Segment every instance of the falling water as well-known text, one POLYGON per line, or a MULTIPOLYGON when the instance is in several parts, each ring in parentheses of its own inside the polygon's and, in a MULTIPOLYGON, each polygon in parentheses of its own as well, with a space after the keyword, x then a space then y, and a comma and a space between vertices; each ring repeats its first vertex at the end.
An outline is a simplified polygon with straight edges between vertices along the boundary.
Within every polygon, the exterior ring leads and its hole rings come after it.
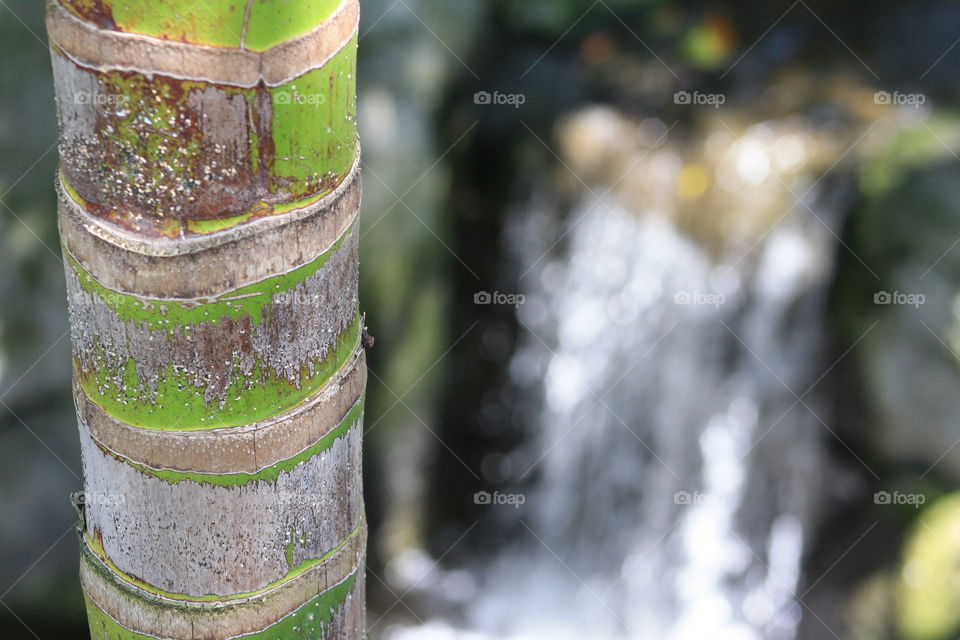
MULTIPOLYGON (((824 451, 831 427, 820 377, 829 367, 824 342, 824 315, 840 204, 809 178, 749 237, 710 243, 683 227, 676 215, 631 201, 622 190, 586 189, 557 233, 557 211, 535 197, 515 219, 508 236, 527 272, 520 280, 525 300, 517 311, 522 340, 510 366, 513 384, 542 391, 542 408, 530 443, 504 461, 526 501, 516 515, 519 533, 514 546, 470 570, 480 584, 456 628, 436 622, 387 634, 390 638, 641 639, 792 639, 803 611, 801 562, 827 482, 824 451)), ((729 147, 743 180, 784 192, 785 186, 755 179, 758 158, 743 158, 742 153, 774 153, 787 135, 765 130, 760 148, 746 134, 729 147)), ((643 160, 651 175, 659 162, 677 165, 666 183, 674 184, 683 168, 676 152, 664 146, 643 160)))

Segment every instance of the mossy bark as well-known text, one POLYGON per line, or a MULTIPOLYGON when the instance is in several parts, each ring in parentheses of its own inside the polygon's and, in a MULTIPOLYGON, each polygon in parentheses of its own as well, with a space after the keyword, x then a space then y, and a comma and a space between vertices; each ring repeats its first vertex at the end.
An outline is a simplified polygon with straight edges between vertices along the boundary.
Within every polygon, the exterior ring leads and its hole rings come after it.
POLYGON ((76 400, 85 475, 81 575, 93 638, 225 639, 234 637, 356 639, 363 637, 365 526, 361 492, 360 449, 366 369, 357 299, 360 183, 355 116, 355 63, 359 9, 357 0, 225 0, 206 3, 146 0, 48 0, 48 20, 60 125, 59 218, 71 319, 76 400))

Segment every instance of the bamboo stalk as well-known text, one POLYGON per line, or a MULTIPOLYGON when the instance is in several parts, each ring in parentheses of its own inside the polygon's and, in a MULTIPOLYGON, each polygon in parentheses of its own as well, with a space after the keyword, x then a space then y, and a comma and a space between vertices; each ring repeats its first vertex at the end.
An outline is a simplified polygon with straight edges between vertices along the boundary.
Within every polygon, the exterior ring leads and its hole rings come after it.
POLYGON ((357 0, 210 0, 49 0, 47 12, 60 124, 59 223, 64 254, 73 348, 74 387, 85 476, 80 574, 93 639, 362 638, 366 528, 362 503, 360 450, 366 369, 357 299, 360 182, 355 117, 355 62, 359 8, 357 0))

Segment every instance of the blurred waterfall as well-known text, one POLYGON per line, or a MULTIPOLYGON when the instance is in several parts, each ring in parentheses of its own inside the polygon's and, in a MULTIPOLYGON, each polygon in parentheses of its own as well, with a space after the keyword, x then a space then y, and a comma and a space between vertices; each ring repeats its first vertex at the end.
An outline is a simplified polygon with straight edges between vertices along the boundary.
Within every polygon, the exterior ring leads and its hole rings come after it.
POLYGON ((816 397, 796 403, 822 369, 822 310, 831 244, 828 233, 797 220, 784 221, 763 240, 757 262, 749 266, 714 265, 699 248, 658 217, 638 218, 614 204, 603 214, 585 204, 573 213, 588 216, 572 230, 569 256, 531 275, 527 304, 520 308, 520 320, 551 347, 532 339, 516 359, 518 376, 537 376, 536 362, 544 362, 545 403, 538 437, 529 454, 539 469, 538 481, 528 495, 530 542, 500 561, 493 583, 509 585, 510 597, 479 600, 473 622, 525 637, 575 638, 590 630, 591 637, 682 638, 789 638, 798 618, 791 597, 797 588, 804 532, 813 517, 810 497, 818 494, 823 427, 815 416, 816 397))
MULTIPOLYGON (((803 612, 795 597, 802 588, 801 561, 829 480, 824 453, 831 427, 825 388, 817 384, 828 369, 825 310, 843 198, 808 178, 796 180, 793 191, 770 178, 764 189, 791 193, 784 208, 760 211, 767 221, 750 233, 706 240, 683 226, 675 210, 639 205, 623 195, 630 187, 605 192, 587 187, 558 228, 559 213, 538 196, 516 209, 507 240, 528 270, 520 279, 524 301, 517 309, 522 341, 510 364, 513 385, 542 391, 543 404, 528 444, 502 461, 526 501, 519 510, 507 504, 490 508, 509 510, 518 534, 513 547, 472 568, 479 585, 475 597, 465 604, 461 631, 440 623, 389 633, 389 638, 644 639, 791 639, 803 612)), ((756 174, 757 158, 734 157, 738 154, 774 154, 794 133, 763 130, 759 134, 729 141, 726 153, 748 183, 756 174)), ((677 152, 666 147, 652 151, 637 171, 646 181, 667 163, 666 190, 679 183, 684 169, 677 152)), ((767 207, 756 186, 730 185, 745 206, 767 207)), ((759 215, 746 209, 725 214, 740 219, 759 215)), ((697 216, 721 215, 705 203, 697 216)), ((591 114, 592 126, 603 123, 608 114, 591 114)))

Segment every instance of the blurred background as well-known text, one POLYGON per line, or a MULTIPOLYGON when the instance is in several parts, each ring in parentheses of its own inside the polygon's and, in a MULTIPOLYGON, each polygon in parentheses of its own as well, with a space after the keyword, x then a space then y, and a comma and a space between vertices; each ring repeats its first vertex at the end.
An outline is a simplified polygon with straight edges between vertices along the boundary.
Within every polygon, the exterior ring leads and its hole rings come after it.
MULTIPOLYGON (((960 4, 944 1, 712 0, 363 0, 358 114, 365 148, 361 301, 374 335, 366 421, 365 478, 370 527, 368 628, 371 638, 389 640, 592 639, 954 639, 960 634, 960 184, 960 4)), ((72 405, 64 286, 55 221, 56 122, 41 2, 0 2, 0 552, 0 638, 86 638, 70 494, 83 486, 72 405)))

